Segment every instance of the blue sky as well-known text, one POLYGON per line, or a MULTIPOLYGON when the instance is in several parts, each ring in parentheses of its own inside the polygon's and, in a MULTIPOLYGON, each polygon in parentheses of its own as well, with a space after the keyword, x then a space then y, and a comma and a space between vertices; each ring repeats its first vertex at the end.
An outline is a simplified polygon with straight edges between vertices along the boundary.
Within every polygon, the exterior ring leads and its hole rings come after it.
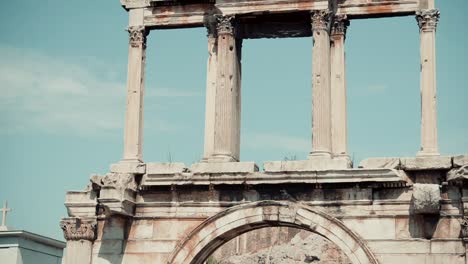
MULTIPOLYGON (((0 201, 7 199, 14 211, 8 216, 9 225, 56 238, 63 239, 57 222, 67 213, 63 204, 66 191, 84 189, 91 173, 105 173, 110 165, 122 158, 128 35, 125 31, 128 16, 117 1, 38 1, 26 0, 5 2, 0 10, 0 143, 2 148, 0 162, 0 201)), ((350 153, 356 164, 364 158, 374 156, 413 156, 420 146, 419 51, 418 26, 412 17, 351 21, 346 44, 347 60, 349 145, 350 153)), ((304 159, 310 150, 311 104, 311 38, 267 40, 245 40, 243 47, 242 119, 241 160, 253 160, 260 164, 265 160, 304 159)), ((203 153, 204 103, 207 50, 206 31, 199 29, 152 31, 148 39, 146 83, 144 143, 144 160, 150 162, 180 161, 188 164, 198 161, 203 153)), ((468 31, 463 11, 468 9, 468 2, 461 0, 437 2, 442 14, 437 37, 438 120, 440 152, 445 155, 468 153, 468 31)))

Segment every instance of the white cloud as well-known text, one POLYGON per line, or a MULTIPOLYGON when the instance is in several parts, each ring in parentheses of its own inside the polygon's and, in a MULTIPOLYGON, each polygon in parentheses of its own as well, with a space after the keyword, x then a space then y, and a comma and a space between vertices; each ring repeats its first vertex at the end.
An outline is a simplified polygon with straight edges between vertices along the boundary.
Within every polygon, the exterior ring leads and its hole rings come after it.
POLYGON ((306 152, 310 151, 311 147, 311 142, 307 138, 287 136, 273 133, 249 133, 245 135, 245 143, 247 148, 254 149, 279 150, 283 151, 294 152, 306 152))
MULTIPOLYGON (((108 132, 114 131, 123 127, 125 111, 125 82, 126 76, 122 77, 114 71, 112 66, 101 63, 92 58, 79 58, 81 62, 69 62, 62 59, 32 51, 2 46, 0 45, 0 107, 1 114, 0 119, 1 133, 16 133, 31 130, 37 130, 50 133, 58 133, 63 132, 84 135, 104 135, 108 132), (115 78, 119 75, 120 79, 115 78)), ((147 89, 156 91, 154 96, 165 97, 175 97, 198 96, 197 94, 165 88, 161 89, 147 89)), ((160 120, 160 124, 145 124, 159 130, 167 130, 172 126, 163 120, 160 120)))

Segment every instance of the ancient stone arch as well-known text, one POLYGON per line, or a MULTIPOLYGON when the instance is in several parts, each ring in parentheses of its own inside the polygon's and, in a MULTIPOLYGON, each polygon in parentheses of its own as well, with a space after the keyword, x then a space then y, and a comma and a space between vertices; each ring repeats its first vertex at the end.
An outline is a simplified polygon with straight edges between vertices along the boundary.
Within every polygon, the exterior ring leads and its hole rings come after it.
POLYGON ((287 226, 294 227, 310 231, 316 233, 325 237, 337 245, 349 258, 353 264, 376 264, 378 263, 372 252, 367 246, 364 240, 359 237, 356 233, 344 225, 341 221, 325 212, 313 208, 302 203, 270 201, 260 201, 241 205, 230 208, 209 218, 192 231, 189 235, 178 244, 166 262, 174 264, 200 264, 220 246, 229 240, 243 233, 256 229, 268 226, 287 226))
POLYGON ((127 98, 122 160, 110 166, 110 171, 105 175, 91 177, 91 183, 82 191, 69 191, 66 197, 68 216, 61 223, 67 242, 65 264, 110 263, 114 264, 141 263, 198 264, 225 241, 247 231, 269 226, 292 226, 317 233, 332 241, 347 254, 352 263, 439 263, 468 264, 468 155, 440 157, 437 136, 435 39, 440 13, 433 0, 192 0, 119 0, 129 15, 128 28, 129 36, 127 98), (359 19, 415 15, 420 38, 421 147, 416 157, 373 157, 353 165, 348 150, 347 137, 345 41, 350 21, 359 19), (309 155, 298 160, 264 161, 261 171, 255 162, 241 160, 240 152, 242 41, 246 39, 311 37, 312 60, 311 147, 309 155), (145 69, 147 43, 147 35, 154 30, 206 26, 208 50, 204 147, 202 160, 193 164, 152 162, 143 160, 143 122, 145 69))

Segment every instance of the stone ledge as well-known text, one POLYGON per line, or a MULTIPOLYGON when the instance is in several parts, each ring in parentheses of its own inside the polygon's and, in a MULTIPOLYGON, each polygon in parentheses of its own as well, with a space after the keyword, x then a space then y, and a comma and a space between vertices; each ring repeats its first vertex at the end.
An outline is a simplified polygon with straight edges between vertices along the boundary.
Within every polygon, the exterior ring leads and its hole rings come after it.
POLYGON ((419 170, 449 170, 452 166, 452 158, 447 156, 427 156, 423 157, 401 158, 401 169, 410 171, 419 170))
POLYGON ((250 173, 258 171, 258 166, 253 162, 199 162, 201 163, 196 163, 192 165, 190 169, 193 174, 210 174, 219 173, 217 174, 224 173, 250 173))
POLYGON ((453 166, 456 167, 461 167, 465 165, 468 165, 468 155, 461 155, 453 157, 453 166))
POLYGON ((309 160, 287 161, 268 161, 264 163, 264 171, 267 172, 277 173, 284 172, 305 172, 325 170, 340 169, 347 169, 351 167, 351 163, 349 159, 343 158, 334 158, 315 156, 311 156, 309 160))
POLYGON ((361 168, 374 168, 372 169, 378 168, 399 169, 400 167, 400 158, 396 157, 376 157, 374 158, 369 158, 365 159, 360 162, 358 167, 361 168))
POLYGON ((396 183, 395 187, 405 186, 409 182, 404 172, 391 169, 345 169, 341 170, 314 171, 304 172, 273 173, 263 172, 237 173, 219 173, 215 176, 207 174, 193 173, 186 173, 170 175, 155 176, 145 174, 142 180, 141 187, 160 186, 185 185, 190 184, 194 185, 227 184, 252 184, 250 185, 263 184, 306 183, 315 184, 322 184, 333 183, 333 184, 370 182, 381 183, 396 183))
POLYGON ((132 162, 128 162, 122 161, 122 162, 111 164, 110 168, 110 172, 115 173, 122 173, 141 174, 145 174, 146 172, 146 164, 144 163, 132 162))
POLYGON ((161 175, 174 174, 186 172, 187 168, 184 163, 147 163, 146 166, 146 174, 155 175, 161 175))

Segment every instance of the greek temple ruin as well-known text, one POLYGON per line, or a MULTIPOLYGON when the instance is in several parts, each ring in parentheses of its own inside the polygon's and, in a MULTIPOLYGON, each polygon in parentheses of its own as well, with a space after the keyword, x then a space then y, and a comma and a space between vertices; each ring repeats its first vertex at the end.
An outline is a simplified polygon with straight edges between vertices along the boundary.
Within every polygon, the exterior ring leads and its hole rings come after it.
POLYGON ((123 159, 111 165, 108 174, 92 176, 85 190, 68 192, 64 201, 69 215, 60 222, 67 242, 65 264, 110 263, 203 264, 220 247, 251 231, 268 228, 291 227, 319 235, 340 249, 352 264, 433 263, 468 264, 468 155, 440 156, 438 147, 436 99, 436 32, 440 14, 433 0, 290 0, 120 0, 128 15, 129 39, 127 97, 123 151, 123 159), (372 157, 352 165, 348 150, 345 48, 347 30, 355 19, 399 16, 415 16, 414 27, 419 27, 420 53, 421 144, 414 157, 372 157), (309 37, 313 54, 311 74, 311 138, 310 155, 299 160, 265 161, 261 171, 255 162, 241 161, 240 139, 242 46, 243 39, 309 37), (203 158, 195 164, 147 162, 142 158, 146 36, 153 30, 204 27, 207 31, 208 60, 207 65, 205 130, 203 158))

